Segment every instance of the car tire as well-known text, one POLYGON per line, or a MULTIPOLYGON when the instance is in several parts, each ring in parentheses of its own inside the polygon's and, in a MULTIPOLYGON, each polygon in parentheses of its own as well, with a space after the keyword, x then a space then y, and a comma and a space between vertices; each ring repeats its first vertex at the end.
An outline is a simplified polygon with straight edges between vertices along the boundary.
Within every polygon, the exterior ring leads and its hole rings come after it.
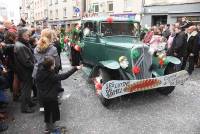
MULTIPOLYGON (((175 87, 176 86, 171 86, 167 87, 162 87, 157 89, 156 91, 163 95, 167 96, 168 95, 174 91, 175 87)), ((176 72, 176 69, 174 64, 170 63, 169 63, 165 70, 165 75, 171 74, 176 72)))
MULTIPOLYGON (((102 78, 102 83, 104 84, 109 81, 111 80, 111 78, 107 70, 102 68, 99 69, 99 74, 102 78)), ((109 106, 110 102, 110 100, 105 98, 101 93, 99 96, 100 102, 101 100, 102 105, 106 107, 109 106)))

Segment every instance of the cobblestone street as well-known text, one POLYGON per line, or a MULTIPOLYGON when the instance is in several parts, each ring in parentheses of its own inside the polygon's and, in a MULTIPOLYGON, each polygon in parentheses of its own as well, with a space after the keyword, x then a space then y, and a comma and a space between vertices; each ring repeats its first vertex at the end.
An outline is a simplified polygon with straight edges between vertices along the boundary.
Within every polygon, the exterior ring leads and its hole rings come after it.
MULTIPOLYGON (((199 120, 200 112, 200 96, 199 98, 200 91, 199 80, 200 76, 197 74, 200 73, 198 68, 188 81, 182 86, 178 86, 174 92, 168 97, 161 95, 154 91, 143 92, 125 96, 113 100, 108 108, 102 106, 94 91, 94 87, 88 84, 86 80, 87 77, 81 69, 68 79, 62 82, 62 84, 65 89, 62 100, 62 103, 60 107, 61 111, 61 120, 58 125, 66 126, 68 131, 67 134, 112 134, 110 133, 121 134, 125 133, 128 134, 200 134, 200 118, 199 120)), ((19 103, 13 103, 9 105, 11 113, 15 118, 14 122, 10 121, 9 129, 3 134, 42 134, 44 129, 43 117, 42 113, 36 112, 33 114, 21 114, 19 108, 19 103)), ((63 67, 65 71, 70 67, 66 57, 63 56, 63 67)))

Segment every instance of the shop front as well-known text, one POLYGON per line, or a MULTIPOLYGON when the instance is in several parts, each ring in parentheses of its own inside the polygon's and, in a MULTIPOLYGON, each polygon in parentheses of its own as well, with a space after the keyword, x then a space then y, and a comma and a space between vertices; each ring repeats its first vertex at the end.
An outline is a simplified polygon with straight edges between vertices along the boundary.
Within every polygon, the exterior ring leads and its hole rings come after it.
POLYGON ((119 17, 126 18, 135 19, 136 14, 132 13, 128 13, 124 14, 112 14, 109 16, 119 17))
POLYGON ((187 17, 196 24, 200 23, 200 2, 196 3, 182 4, 161 5, 156 5, 148 6, 144 6, 144 12, 142 18, 142 26, 150 26, 164 24, 170 24, 175 23, 180 21, 182 17, 186 16, 187 17))

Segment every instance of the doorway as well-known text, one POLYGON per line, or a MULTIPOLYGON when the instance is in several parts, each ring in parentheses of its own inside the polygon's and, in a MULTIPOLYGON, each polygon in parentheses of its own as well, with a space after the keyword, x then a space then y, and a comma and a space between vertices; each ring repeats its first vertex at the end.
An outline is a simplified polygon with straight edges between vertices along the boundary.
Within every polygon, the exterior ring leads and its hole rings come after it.
POLYGON ((167 15, 154 15, 156 16, 152 16, 152 25, 154 26, 163 24, 167 24, 167 15))

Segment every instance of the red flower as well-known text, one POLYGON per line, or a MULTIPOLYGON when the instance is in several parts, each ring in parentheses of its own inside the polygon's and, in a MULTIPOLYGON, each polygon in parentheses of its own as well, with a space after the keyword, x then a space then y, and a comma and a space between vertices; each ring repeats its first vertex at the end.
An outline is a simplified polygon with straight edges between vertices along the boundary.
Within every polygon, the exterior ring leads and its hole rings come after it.
POLYGON ((132 72, 135 74, 139 74, 140 72, 140 68, 138 66, 134 66, 132 69, 132 72))
POLYGON ((95 85, 96 90, 101 90, 102 88, 102 84, 97 82, 95 85))
POLYGON ((108 17, 106 21, 111 24, 112 22, 113 24, 113 18, 112 17, 108 17))
POLYGON ((66 38, 64 40, 65 45, 66 44, 70 41, 66 38))
POLYGON ((81 51, 81 47, 77 45, 76 46, 75 44, 74 49, 79 52, 81 51))
POLYGON ((159 63, 161 66, 164 65, 164 61, 161 59, 160 58, 159 63))

